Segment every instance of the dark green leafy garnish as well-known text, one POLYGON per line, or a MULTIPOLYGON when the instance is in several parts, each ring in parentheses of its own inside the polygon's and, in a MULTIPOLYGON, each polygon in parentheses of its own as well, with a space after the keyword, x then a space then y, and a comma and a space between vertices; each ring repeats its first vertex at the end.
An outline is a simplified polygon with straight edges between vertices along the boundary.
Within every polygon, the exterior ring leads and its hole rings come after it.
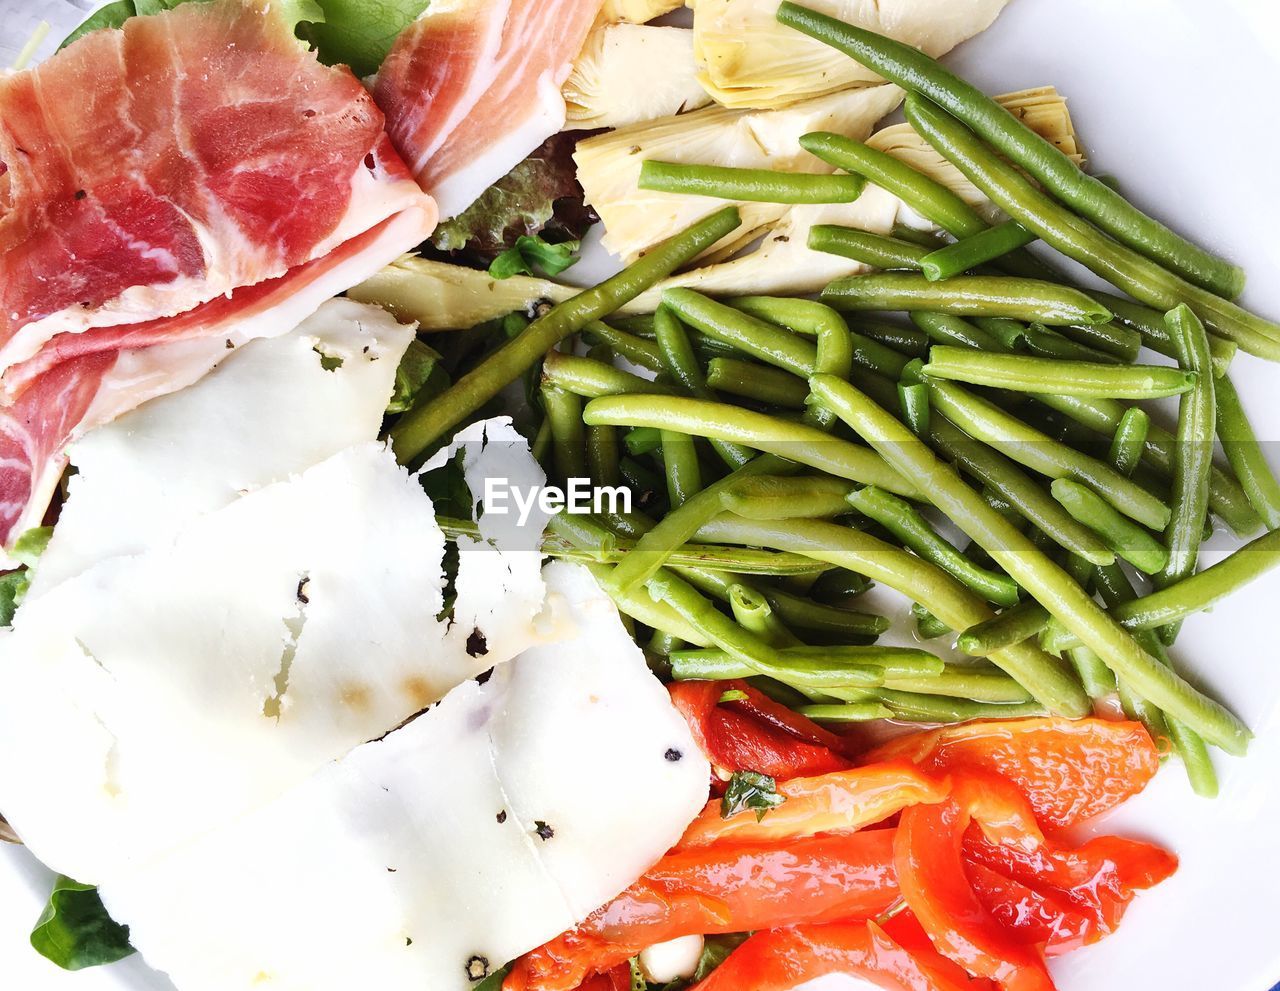
POLYGON ((578 249, 580 242, 573 241, 551 244, 544 241, 537 235, 524 235, 517 239, 515 245, 494 259, 489 268, 489 274, 497 279, 507 279, 519 274, 554 277, 577 262, 574 252, 578 249))
POLYGON ((30 937, 32 946, 42 955, 65 970, 77 970, 112 963, 135 953, 129 942, 129 930, 110 918, 95 887, 82 884, 60 875, 56 880, 48 903, 30 937))
POLYGON ((387 414, 400 414, 411 408, 420 397, 433 394, 437 385, 440 389, 448 385, 449 377, 441 365, 441 354, 416 338, 410 344, 403 356, 397 369, 394 388, 386 410, 387 414))
POLYGON ((787 799, 777 792, 775 778, 752 771, 742 771, 733 773, 721 802, 721 817, 727 819, 746 810, 754 810, 758 821, 771 809, 779 806, 787 799))

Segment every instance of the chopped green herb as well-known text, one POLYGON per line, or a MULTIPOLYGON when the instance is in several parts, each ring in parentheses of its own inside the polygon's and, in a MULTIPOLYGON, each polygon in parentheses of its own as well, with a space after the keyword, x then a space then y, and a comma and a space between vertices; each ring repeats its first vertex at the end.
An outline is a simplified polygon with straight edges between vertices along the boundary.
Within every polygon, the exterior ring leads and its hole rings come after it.
MULTIPOLYGON (((398 414, 409 410, 423 394, 430 381, 434 378, 442 387, 448 384, 448 376, 440 365, 442 355, 416 338, 410 344, 403 356, 397 369, 394 388, 386 410, 387 414, 398 414)), ((426 394, 431 395, 432 390, 428 390, 426 394)))
POLYGON ((10 552, 11 557, 32 569, 46 549, 53 534, 53 527, 36 527, 27 530, 19 536, 10 552))
POLYGON ((60 875, 56 880, 48 903, 30 937, 31 944, 40 954, 66 970, 77 970, 111 963, 135 953, 129 942, 129 930, 110 918, 95 887, 82 884, 60 875))
POLYGON ((721 803, 721 816, 726 819, 749 809, 754 811, 759 822, 770 809, 780 806, 786 799, 777 792, 775 778, 752 771, 739 771, 732 775, 721 803))
POLYGON ((26 569, 10 572, 0 576, 0 628, 11 626, 18 606, 20 605, 29 585, 29 578, 26 569))

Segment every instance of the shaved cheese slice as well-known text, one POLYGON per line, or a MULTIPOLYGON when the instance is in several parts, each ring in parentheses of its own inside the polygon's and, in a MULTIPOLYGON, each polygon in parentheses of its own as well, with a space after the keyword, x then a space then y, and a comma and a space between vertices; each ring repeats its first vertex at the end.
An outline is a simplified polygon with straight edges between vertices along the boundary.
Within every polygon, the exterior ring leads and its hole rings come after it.
POLYGON ((673 844, 706 798, 709 767, 602 591, 582 567, 555 563, 546 569, 547 585, 577 619, 576 635, 564 644, 530 650, 482 685, 469 681, 411 724, 323 769, 259 811, 101 888, 112 915, 130 925, 132 940, 152 965, 168 972, 185 991, 324 991, 364 987, 463 991, 509 960, 573 926, 639 876, 673 844))
POLYGON ((336 298, 285 336, 255 340, 228 355, 212 373, 188 389, 153 401, 84 437, 69 453, 78 473, 71 479, 68 501, 33 579, 32 597, 102 560, 119 554, 136 554, 172 539, 191 519, 227 505, 246 492, 286 478, 378 433, 399 361, 414 334, 382 309, 336 298))
POLYGON ((540 617, 544 594, 536 556, 487 548, 473 555, 483 579, 469 582, 454 615, 467 617, 464 626, 443 615, 443 539, 429 499, 382 445, 368 442, 342 452, 291 480, 264 487, 194 521, 169 544, 139 556, 110 558, 25 604, 0 649, 0 809, 38 857, 60 872, 90 883, 113 877, 271 799, 325 763, 396 727, 455 687, 542 638, 558 636, 556 616, 540 617), (37 761, 30 760, 31 739, 48 741, 37 761))

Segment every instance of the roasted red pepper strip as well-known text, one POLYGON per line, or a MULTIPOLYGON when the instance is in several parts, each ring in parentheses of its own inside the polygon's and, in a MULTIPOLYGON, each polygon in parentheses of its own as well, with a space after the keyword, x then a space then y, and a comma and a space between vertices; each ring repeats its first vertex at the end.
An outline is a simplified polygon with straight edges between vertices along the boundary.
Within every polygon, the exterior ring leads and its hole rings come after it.
POLYGON ((630 966, 624 964, 605 973, 595 975, 587 980, 578 987, 575 991, 632 991, 630 966))
POLYGON ((971 828, 964 844, 964 856, 969 863, 982 865, 1051 899, 1090 921, 1084 942, 1093 942, 1115 930, 1137 891, 1151 887, 1173 875, 1178 865, 1174 855, 1152 844, 1111 836, 1098 837, 1077 848, 1065 847, 1050 841, 1035 849, 992 843, 978 831, 971 828))
POLYGON ((1139 723, 1088 719, 1039 718, 1013 721, 975 722, 897 738, 862 756, 862 764, 888 760, 909 760, 930 771, 972 768, 994 771, 1011 780, 1029 799, 1039 820, 1046 826, 1065 828, 1108 811, 1143 789, 1159 767, 1159 754, 1147 730, 1139 723))
POLYGON ((855 975, 890 991, 974 991, 976 986, 961 970, 929 967, 873 922, 865 922, 789 928, 754 934, 692 991, 789 991, 801 983, 834 973, 855 975))
POLYGON ((845 835, 824 835, 772 844, 740 844, 692 849, 669 854, 632 887, 592 915, 580 926, 519 959, 503 984, 507 991, 570 991, 592 974, 607 971, 652 944, 687 935, 744 932, 799 924, 869 919, 883 913, 899 896, 893 865, 893 830, 871 830, 845 835))
POLYGON ((849 768, 852 762, 841 754, 846 745, 843 739, 774 701, 742 681, 688 681, 672 683, 669 688, 673 703, 685 718, 698 744, 714 765, 728 771, 755 771, 781 780, 799 776, 810 776, 849 768), (720 703, 721 697, 730 690, 747 695, 743 700, 720 703))
POLYGON ((1043 945, 1047 957, 1059 955, 1097 940, 1101 936, 1094 922, 1055 897, 1028 887, 980 864, 966 861, 966 874, 983 906, 999 924, 1016 933, 1027 943, 1043 945))
POLYGON ((749 811, 724 819, 719 800, 712 800, 689 827, 677 848, 702 846, 723 841, 738 842, 756 842, 808 836, 824 832, 851 832, 886 819, 910 805, 942 801, 949 793, 949 782, 930 777, 909 763, 891 762, 811 777, 794 778, 777 784, 777 791, 787 799, 760 819, 749 811))
MULTIPOLYGON (((989 780, 966 774, 954 777, 955 797, 936 805, 917 805, 902 812, 895 842, 895 861, 903 897, 939 952, 965 968, 970 974, 996 981, 1006 991, 1052 991, 1054 986, 1040 953, 998 924, 984 908, 966 875, 962 846, 970 823, 979 814, 1002 840, 1015 840, 1013 824, 1020 819, 1019 809, 1005 802, 1009 788, 992 775, 989 780)), ((1028 845, 1038 842, 1037 836, 1025 837, 1028 845)))

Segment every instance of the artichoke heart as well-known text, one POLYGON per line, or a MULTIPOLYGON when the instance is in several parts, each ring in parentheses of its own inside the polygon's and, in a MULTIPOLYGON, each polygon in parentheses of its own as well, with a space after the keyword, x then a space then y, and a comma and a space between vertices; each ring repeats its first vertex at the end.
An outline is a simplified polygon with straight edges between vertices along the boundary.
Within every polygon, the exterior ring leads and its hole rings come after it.
MULTIPOLYGON (((629 262, 646 249, 726 205, 726 201, 710 197, 671 194, 637 189, 640 170, 645 159, 798 172, 830 173, 831 168, 799 148, 799 137, 814 130, 831 130, 865 140, 873 125, 902 101, 902 90, 886 84, 818 97, 778 111, 737 111, 713 107, 628 127, 581 141, 574 156, 587 201, 605 222, 604 248, 629 262)), ((778 220, 788 212, 785 204, 737 203, 742 215, 742 227, 727 239, 738 245, 750 233, 778 220)), ((718 244, 711 251, 723 251, 727 244, 718 244)))
MULTIPOLYGON (((723 106, 738 108, 774 108, 853 86, 881 82, 875 74, 847 56, 776 21, 778 0, 699 0, 694 7, 694 41, 700 81, 712 97, 723 106)), ((936 58, 962 42, 988 28, 1009 0, 805 0, 805 5, 836 18, 916 46, 936 58)))
POLYGON ((684 5, 684 0, 605 0, 598 19, 602 23, 610 23, 623 22, 637 24, 642 24, 671 12, 684 5))
MULTIPOLYGON (((1016 115, 1030 128, 1051 142, 1081 166, 1084 161, 1084 156, 1064 97, 1052 85, 996 96, 998 102, 1016 115)), ((988 201, 959 171, 921 138, 910 125, 904 123, 881 129, 867 140, 868 145, 893 156, 942 183, 971 205, 982 206, 988 201)))
POLYGON ((624 23, 597 26, 589 37, 562 89, 567 105, 567 128, 615 128, 669 116, 704 106, 712 101, 699 83, 693 56, 692 32, 687 29, 624 23))

